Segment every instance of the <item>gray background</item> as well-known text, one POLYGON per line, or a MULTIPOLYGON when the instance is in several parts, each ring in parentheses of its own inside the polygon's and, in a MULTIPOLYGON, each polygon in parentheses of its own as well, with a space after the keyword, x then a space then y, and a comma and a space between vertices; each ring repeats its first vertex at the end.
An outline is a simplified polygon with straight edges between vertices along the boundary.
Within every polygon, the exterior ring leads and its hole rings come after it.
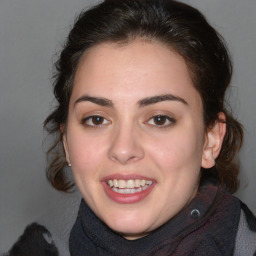
MULTIPOLYGON (((0 121, 0 166, 1 170, 0 183, 0 253, 7 251, 14 242, 23 231, 25 226, 33 221, 47 225, 51 232, 59 234, 63 239, 67 239, 69 230, 73 223, 79 201, 79 192, 69 196, 53 190, 46 180, 44 172, 46 163, 44 154, 45 146, 41 143, 45 135, 42 128, 42 123, 49 112, 54 106, 51 84, 52 65, 72 23, 75 16, 85 7, 92 5, 97 1, 75 0, 0 0, 0 121)), ((235 114, 245 127, 245 142, 240 154, 241 164, 241 186, 237 196, 247 203, 254 213, 256 213, 256 180, 255 163, 256 153, 255 149, 256 141, 256 67, 256 0, 183 0, 199 8, 206 16, 212 24, 225 38, 230 48, 234 64, 234 73, 231 92, 229 97, 235 114)))

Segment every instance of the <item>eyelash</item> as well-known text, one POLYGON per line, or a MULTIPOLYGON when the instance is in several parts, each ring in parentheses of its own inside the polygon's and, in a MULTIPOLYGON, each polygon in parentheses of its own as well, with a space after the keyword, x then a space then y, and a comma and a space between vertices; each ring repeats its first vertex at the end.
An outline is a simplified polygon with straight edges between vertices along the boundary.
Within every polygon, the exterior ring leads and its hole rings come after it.
POLYGON ((156 116, 152 116, 146 123, 150 125, 155 126, 157 128, 167 128, 175 124, 176 122, 177 121, 173 118, 166 115, 154 115, 156 116), (156 124, 155 122, 157 118, 159 118, 163 119, 164 123, 162 124, 156 124), (150 123, 151 119, 153 123, 154 121, 154 124, 152 124, 150 123), (166 123, 167 121, 167 125, 166 123))
MULTIPOLYGON (((98 115, 93 115, 82 119, 81 122, 81 124, 85 125, 86 127, 93 128, 99 128, 105 125, 108 125, 106 124, 111 122, 102 116, 98 115), (93 118, 99 118, 102 122, 103 120, 103 123, 97 124, 93 123, 93 118)), ((94 121, 96 121, 95 119, 94 121)))
MULTIPOLYGON (((158 114, 160 115, 155 115, 153 116, 145 122, 144 123, 156 128, 167 128, 175 124, 176 122, 177 121, 173 118, 169 116, 165 115, 162 115, 158 114), (162 122, 164 122, 159 124, 156 123, 157 121, 162 122)), ((94 115, 83 118, 81 121, 81 124, 89 128, 100 128, 103 126, 104 126, 111 122, 110 121, 104 117, 100 115, 94 115), (101 122, 98 124, 92 123, 94 122, 92 121, 101 122)))

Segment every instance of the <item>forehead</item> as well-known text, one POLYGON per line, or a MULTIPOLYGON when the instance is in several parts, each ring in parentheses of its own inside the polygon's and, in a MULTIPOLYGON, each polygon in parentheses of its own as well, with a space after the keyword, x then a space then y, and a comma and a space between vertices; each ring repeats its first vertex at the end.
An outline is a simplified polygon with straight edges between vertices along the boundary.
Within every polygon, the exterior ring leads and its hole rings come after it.
POLYGON ((136 40, 122 45, 114 43, 108 43, 100 44, 88 50, 82 57, 78 66, 74 81, 73 96, 77 97, 85 93, 91 95, 103 96, 109 98, 115 98, 119 99, 130 98, 138 99, 151 96, 170 93, 181 97, 192 104, 201 102, 200 97, 193 85, 186 63, 182 57, 174 51, 162 44, 157 42, 151 42, 140 40, 136 40))

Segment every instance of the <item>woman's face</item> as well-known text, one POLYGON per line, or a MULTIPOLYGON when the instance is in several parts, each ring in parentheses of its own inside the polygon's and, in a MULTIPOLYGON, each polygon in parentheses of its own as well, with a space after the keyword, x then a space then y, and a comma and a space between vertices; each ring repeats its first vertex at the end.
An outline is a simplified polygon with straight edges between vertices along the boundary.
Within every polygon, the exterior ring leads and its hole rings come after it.
POLYGON ((149 233, 169 220, 186 206, 197 193, 200 170, 204 148, 204 133, 203 112, 201 98, 193 86, 187 67, 183 58, 160 43, 137 40, 124 45, 118 45, 114 43, 101 44, 88 50, 81 59, 74 81, 74 86, 70 101, 68 119, 64 141, 66 148, 67 160, 71 162, 75 181, 85 200, 95 214, 112 229, 123 234, 127 239, 134 239, 149 233))

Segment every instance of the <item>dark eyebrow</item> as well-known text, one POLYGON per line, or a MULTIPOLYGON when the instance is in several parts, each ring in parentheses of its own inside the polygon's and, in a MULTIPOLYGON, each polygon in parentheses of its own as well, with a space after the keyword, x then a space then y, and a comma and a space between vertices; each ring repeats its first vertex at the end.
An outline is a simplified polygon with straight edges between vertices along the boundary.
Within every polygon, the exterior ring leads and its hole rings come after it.
POLYGON ((176 96, 175 96, 171 94, 167 94, 165 95, 160 95, 149 97, 146 98, 139 101, 138 103, 139 107, 149 106, 147 105, 149 105, 158 103, 164 101, 177 101, 182 103, 186 105, 188 105, 188 104, 183 98, 176 96))
POLYGON ((102 106, 109 107, 113 107, 113 102, 110 100, 105 98, 99 97, 93 97, 86 95, 84 95, 82 96, 75 101, 74 105, 75 105, 80 102, 88 101, 96 104, 102 106))

